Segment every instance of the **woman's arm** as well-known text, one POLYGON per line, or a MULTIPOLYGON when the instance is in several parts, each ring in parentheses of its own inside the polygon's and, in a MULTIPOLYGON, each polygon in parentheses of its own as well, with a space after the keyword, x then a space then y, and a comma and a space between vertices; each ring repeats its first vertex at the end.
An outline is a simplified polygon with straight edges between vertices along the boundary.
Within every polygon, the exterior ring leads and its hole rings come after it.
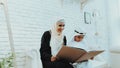
POLYGON ((67 44, 66 36, 64 36, 63 41, 64 41, 64 45, 68 45, 67 44))
POLYGON ((41 46, 40 51, 41 55, 41 59, 47 61, 51 61, 51 55, 52 57, 51 53, 51 49, 49 44, 50 40, 50 34, 47 32, 45 32, 42 37, 41 40, 41 46))

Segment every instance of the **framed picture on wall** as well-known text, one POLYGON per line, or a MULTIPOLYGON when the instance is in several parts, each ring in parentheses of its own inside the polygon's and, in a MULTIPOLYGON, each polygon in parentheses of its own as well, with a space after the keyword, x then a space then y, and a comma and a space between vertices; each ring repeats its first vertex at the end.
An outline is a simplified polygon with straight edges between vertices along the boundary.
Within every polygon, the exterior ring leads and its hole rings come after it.
POLYGON ((88 12, 84 12, 84 20, 85 24, 91 24, 91 14, 88 12))

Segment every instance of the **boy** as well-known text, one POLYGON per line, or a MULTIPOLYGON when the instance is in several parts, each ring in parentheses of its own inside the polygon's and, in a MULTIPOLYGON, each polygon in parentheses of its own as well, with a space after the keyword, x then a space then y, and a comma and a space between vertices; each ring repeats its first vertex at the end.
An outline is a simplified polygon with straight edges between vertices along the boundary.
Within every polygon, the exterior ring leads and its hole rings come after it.
MULTIPOLYGON (((75 30, 75 35, 74 33, 73 38, 68 44, 68 46, 78 48, 84 49, 85 51, 89 51, 88 48, 84 43, 84 39, 85 33, 81 33, 75 30)), ((89 59, 88 61, 77 63, 73 63, 74 68, 92 68, 90 64, 89 63, 89 59)))

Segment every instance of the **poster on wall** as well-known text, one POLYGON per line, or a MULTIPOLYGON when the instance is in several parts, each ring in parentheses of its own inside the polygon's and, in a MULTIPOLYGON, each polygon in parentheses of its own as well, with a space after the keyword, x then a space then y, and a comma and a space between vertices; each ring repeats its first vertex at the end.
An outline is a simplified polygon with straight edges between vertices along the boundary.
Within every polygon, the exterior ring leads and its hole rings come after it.
POLYGON ((85 24, 91 24, 91 14, 88 12, 84 12, 84 20, 85 24))

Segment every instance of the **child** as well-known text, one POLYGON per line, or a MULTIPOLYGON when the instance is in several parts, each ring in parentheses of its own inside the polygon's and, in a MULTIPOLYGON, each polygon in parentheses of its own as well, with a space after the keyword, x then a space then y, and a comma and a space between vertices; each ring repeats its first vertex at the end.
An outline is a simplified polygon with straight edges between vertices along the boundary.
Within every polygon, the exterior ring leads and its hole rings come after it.
MULTIPOLYGON (((72 40, 68 43, 68 46, 77 48, 81 48, 87 51, 89 51, 89 49, 84 43, 84 39, 85 33, 81 33, 75 30, 75 33, 72 40)), ((74 68, 92 68, 90 64, 89 66, 89 59, 88 61, 77 63, 75 63, 73 64, 74 68)))
POLYGON ((88 51, 88 47, 86 45, 85 47, 84 40, 85 33, 81 33, 75 30, 75 32, 73 38, 68 44, 68 46, 72 47, 81 48, 87 51, 88 51))

